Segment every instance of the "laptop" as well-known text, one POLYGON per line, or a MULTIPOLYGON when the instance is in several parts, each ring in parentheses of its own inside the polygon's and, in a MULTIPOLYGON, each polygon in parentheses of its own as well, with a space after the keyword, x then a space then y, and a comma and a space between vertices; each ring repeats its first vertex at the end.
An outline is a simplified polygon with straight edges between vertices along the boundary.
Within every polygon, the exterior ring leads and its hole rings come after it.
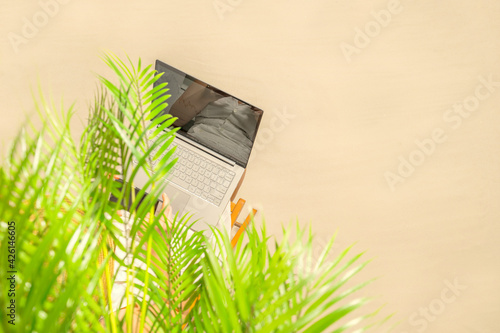
MULTIPOLYGON (((168 113, 179 119, 172 126, 180 128, 171 147, 178 146, 173 158, 178 157, 178 161, 162 184, 163 190, 169 198, 173 213, 182 216, 187 213, 192 214, 192 221, 196 221, 191 229, 202 231, 209 236, 211 232, 208 225, 214 226, 218 225, 230 199, 241 179, 246 168, 263 114, 262 110, 161 61, 157 60, 154 68, 160 73, 164 73, 154 86, 167 82, 168 94, 172 96, 167 101, 168 105, 157 117, 168 113)), ((141 189, 146 183, 148 175, 142 169, 134 179, 134 185, 141 189)))

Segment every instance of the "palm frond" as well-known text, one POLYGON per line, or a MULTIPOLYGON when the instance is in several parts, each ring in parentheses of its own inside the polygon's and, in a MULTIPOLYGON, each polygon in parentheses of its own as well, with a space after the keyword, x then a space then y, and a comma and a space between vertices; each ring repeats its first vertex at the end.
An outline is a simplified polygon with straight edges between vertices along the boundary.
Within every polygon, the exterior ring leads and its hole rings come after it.
MULTIPOLYGON (((204 286, 201 295, 201 299, 190 315, 190 321, 196 330, 220 332, 320 332, 335 325, 339 320, 365 304, 367 299, 361 298, 346 305, 344 301, 365 286, 369 281, 342 291, 343 286, 369 262, 357 263, 363 254, 355 255, 341 266, 339 264, 349 251, 349 249, 340 254, 337 261, 332 263, 323 259, 330 254, 332 241, 325 249, 319 260, 315 263, 312 258, 312 234, 297 226, 294 242, 291 240, 293 228, 285 228, 282 242, 276 242, 274 251, 269 245, 269 238, 264 227, 259 231, 253 226, 248 231, 247 243, 240 242, 234 253, 231 248, 229 238, 222 232, 215 230, 217 248, 222 247, 225 258, 220 261, 211 248, 207 249, 208 256, 202 262, 204 286)), ((339 333, 348 327, 340 326, 336 328, 339 333)))
MULTIPOLYGON (((36 105, 43 121, 41 128, 37 129, 27 124, 14 141, 10 154, 2 167, 2 183, 0 187, 0 215, 3 221, 14 221, 16 226, 16 261, 11 271, 15 271, 16 281, 16 308, 17 314, 15 327, 5 321, 1 324, 5 331, 32 332, 55 331, 55 327, 69 330, 75 317, 78 305, 87 302, 90 298, 89 293, 84 292, 88 287, 86 281, 96 275, 97 266, 88 267, 89 261, 96 260, 101 247, 90 239, 83 239, 80 246, 86 251, 72 251, 71 241, 76 233, 85 228, 89 234, 97 232, 95 220, 82 214, 83 202, 88 199, 81 189, 88 185, 80 173, 76 146, 71 138, 69 124, 72 111, 59 111, 42 98, 36 105)), ((7 246, 5 224, 1 223, 0 249, 7 254, 7 246)), ((2 255, 0 273, 2 280, 8 276, 6 261, 2 255)), ((5 305, 8 299, 1 297, 0 304, 5 305)), ((97 314, 88 320, 94 321, 98 319, 97 314)))
MULTIPOLYGON (((233 250, 228 235, 218 229, 213 230, 213 239, 207 240, 201 232, 191 232, 194 222, 187 216, 176 216, 165 224, 165 210, 155 215, 154 210, 168 175, 175 163, 173 142, 177 129, 171 129, 176 119, 163 113, 169 97, 167 83, 155 84, 161 75, 141 62, 123 61, 109 52, 102 57, 117 79, 99 78, 102 85, 90 109, 88 123, 78 144, 72 141, 70 124, 73 108, 57 109, 40 94, 37 106, 42 124, 38 129, 28 122, 16 138, 7 158, 0 168, 0 252, 9 253, 8 221, 16 222, 16 261, 13 269, 16 273, 16 326, 2 320, 0 328, 6 332, 179 332, 183 330, 194 332, 319 332, 328 329, 338 333, 357 328, 362 331, 375 325, 365 323, 377 314, 356 314, 367 301, 365 297, 356 297, 371 280, 351 286, 353 279, 367 264, 362 253, 352 255, 350 246, 330 261, 334 238, 329 242, 318 260, 313 259, 313 230, 299 227, 284 227, 281 242, 268 235, 264 223, 260 231, 253 225, 248 229, 245 241, 239 241, 233 250), (133 182, 139 171, 147 172, 148 182, 136 194, 133 182), (126 278, 123 295, 117 299, 116 293, 120 286, 118 279, 124 271, 126 278), (117 212, 125 210, 129 212, 121 218, 117 212), (343 319, 353 316, 353 320, 343 324, 343 319), (120 175, 121 182, 115 181, 114 175, 120 175)), ((3 282, 10 275, 8 257, 3 254, 0 258, 0 278, 3 282)), ((6 308, 10 300, 3 292, 0 296, 0 307, 6 308)))

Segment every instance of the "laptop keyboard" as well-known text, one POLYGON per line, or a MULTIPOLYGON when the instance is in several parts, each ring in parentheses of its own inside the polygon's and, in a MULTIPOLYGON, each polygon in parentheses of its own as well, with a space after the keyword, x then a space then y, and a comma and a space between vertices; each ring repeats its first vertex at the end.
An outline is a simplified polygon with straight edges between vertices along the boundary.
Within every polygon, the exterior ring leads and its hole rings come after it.
POLYGON ((173 157, 180 157, 174 168, 170 181, 189 191, 189 192, 210 202, 217 206, 219 206, 231 183, 235 175, 233 171, 216 164, 193 151, 177 145, 177 149, 173 157))
MULTIPOLYGON (((168 178, 172 182, 191 193, 217 206, 219 206, 231 183, 235 175, 234 172, 205 158, 201 155, 193 151, 178 145, 173 157, 179 159, 168 178)), ((134 158, 134 163, 138 162, 134 158)))
MULTIPOLYGON (((219 206, 229 187, 236 173, 228 169, 207 159, 194 151, 178 145, 173 155, 173 158, 179 158, 169 176, 167 176, 169 181, 174 183, 191 193, 217 206, 219 206)), ((157 160, 153 162, 153 166, 164 156, 164 152, 157 160)), ((134 157, 132 162, 137 163, 137 161, 134 157)), ((152 154, 156 153, 157 149, 155 149, 152 154)))

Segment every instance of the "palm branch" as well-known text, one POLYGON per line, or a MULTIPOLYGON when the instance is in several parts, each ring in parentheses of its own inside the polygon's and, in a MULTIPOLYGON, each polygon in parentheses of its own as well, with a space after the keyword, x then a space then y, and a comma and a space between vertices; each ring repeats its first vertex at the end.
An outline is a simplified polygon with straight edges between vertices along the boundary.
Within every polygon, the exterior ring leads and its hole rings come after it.
MULTIPOLYGON (((363 330, 372 314, 358 315, 346 324, 341 320, 351 315, 368 300, 362 297, 351 302, 346 302, 370 281, 350 287, 348 283, 368 262, 360 262, 362 253, 349 257, 351 247, 341 252, 335 260, 330 261, 333 238, 317 261, 313 260, 312 250, 313 238, 310 229, 284 228, 282 241, 273 241, 264 228, 249 227, 245 241, 240 241, 233 252, 227 233, 214 229, 212 239, 206 239, 202 233, 189 231, 193 221, 187 216, 178 216, 162 227, 163 212, 154 216, 154 209, 167 175, 175 164, 173 141, 177 129, 172 129, 175 118, 162 114, 169 97, 167 83, 154 85, 161 75, 139 61, 126 63, 110 53, 102 57, 116 75, 116 79, 98 78, 102 84, 90 109, 88 122, 79 143, 73 142, 70 124, 73 108, 57 107, 41 95, 36 103, 43 125, 37 128, 28 122, 20 131, 0 169, 0 250, 3 254, 9 251, 8 221, 15 221, 15 264, 10 269, 7 255, 0 256, 0 280, 4 281, 16 271, 16 311, 15 326, 3 320, 0 325, 3 332, 178 332, 182 330, 200 332, 318 332, 326 330, 342 332, 353 326, 363 330), (120 316, 114 301, 118 272, 126 272, 125 291, 119 302, 126 315, 120 316), (141 169, 149 175, 149 181, 137 194, 133 189, 133 179, 141 169), (131 212, 122 218, 117 213, 124 210, 131 212), (121 175, 122 183, 113 180, 115 175, 121 175)), ((5 310, 11 300, 2 289, 0 307, 5 310)))

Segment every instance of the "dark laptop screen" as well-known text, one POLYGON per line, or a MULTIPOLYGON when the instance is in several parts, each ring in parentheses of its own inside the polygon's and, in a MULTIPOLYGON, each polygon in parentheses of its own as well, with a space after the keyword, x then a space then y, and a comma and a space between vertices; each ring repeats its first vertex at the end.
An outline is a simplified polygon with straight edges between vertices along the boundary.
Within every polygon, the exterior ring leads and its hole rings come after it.
POLYGON ((236 98, 160 61, 156 61, 156 70, 164 75, 155 83, 155 86, 168 81, 168 93, 172 96, 167 100, 168 106, 161 114, 169 113, 179 119, 173 124, 181 128, 177 134, 185 136, 207 147, 232 160, 241 166, 246 167, 262 115, 263 111, 236 98))

